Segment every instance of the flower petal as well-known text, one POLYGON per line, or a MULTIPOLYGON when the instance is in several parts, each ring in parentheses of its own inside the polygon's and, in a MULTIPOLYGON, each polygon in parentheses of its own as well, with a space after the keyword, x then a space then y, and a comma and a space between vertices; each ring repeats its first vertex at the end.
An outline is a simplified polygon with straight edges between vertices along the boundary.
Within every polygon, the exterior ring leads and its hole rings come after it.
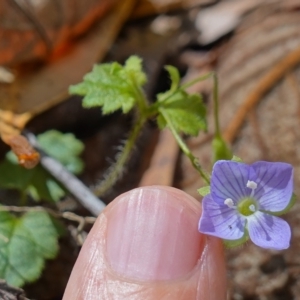
POLYGON ((219 237, 224 239, 231 240, 235 240, 240 238, 244 235, 246 220, 246 218, 240 215, 234 208, 230 208, 225 205, 219 205, 214 201, 212 199, 211 194, 204 197, 202 204, 202 215, 199 222, 199 231, 203 233, 219 237))
POLYGON ((257 189, 255 190, 254 197, 258 200, 261 209, 273 212, 281 211, 286 208, 290 201, 292 196, 293 190, 293 169, 291 165, 286 163, 276 162, 276 163, 260 161, 255 163, 251 166, 256 174, 256 178, 252 178, 257 184, 257 189))
POLYGON ((287 249, 290 245, 291 233, 290 227, 287 222, 282 219, 278 217, 257 211, 256 213, 248 217, 248 227, 249 235, 253 243, 263 248, 279 250, 287 249))
POLYGON ((233 200, 235 204, 242 198, 250 195, 251 189, 246 187, 248 179, 254 175, 249 173, 253 170, 247 165, 242 163, 230 161, 220 160, 215 163, 213 169, 211 180, 211 193, 213 200, 220 204, 223 204, 225 199, 229 198, 233 200))

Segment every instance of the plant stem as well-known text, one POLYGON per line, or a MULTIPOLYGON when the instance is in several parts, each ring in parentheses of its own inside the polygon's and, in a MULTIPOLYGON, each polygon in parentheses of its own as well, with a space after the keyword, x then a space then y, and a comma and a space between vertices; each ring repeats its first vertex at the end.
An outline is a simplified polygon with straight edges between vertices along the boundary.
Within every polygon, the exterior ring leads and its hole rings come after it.
POLYGON ((131 81, 133 85, 136 102, 137 106, 138 114, 137 118, 138 120, 134 125, 129 137, 126 142, 121 152, 117 154, 117 159, 115 163, 110 167, 105 175, 104 180, 100 181, 93 189, 94 194, 98 196, 104 195, 117 181, 121 175, 133 149, 135 145, 137 139, 147 119, 148 103, 146 98, 143 92, 132 76, 131 81))
POLYGON ((186 144, 176 130, 173 125, 167 114, 165 114, 163 109, 160 109, 160 111, 164 117, 167 122, 168 126, 176 140, 184 154, 189 158, 192 164, 197 171, 198 171, 200 175, 203 179, 208 185, 210 184, 210 180, 209 177, 203 169, 200 164, 198 160, 192 153, 186 144))
POLYGON ((146 121, 145 117, 139 117, 137 122, 134 125, 129 137, 126 142, 121 152, 118 154, 116 162, 109 169, 106 175, 104 180, 99 183, 98 185, 93 188, 93 192, 98 196, 105 194, 116 182, 122 173, 125 165, 129 158, 133 148, 140 133, 146 121))
POLYGON ((220 127, 219 122, 219 103, 218 86, 218 79, 216 74, 214 72, 213 74, 213 79, 214 83, 213 92, 214 112, 215 130, 215 136, 217 137, 221 137, 220 127))
POLYGON ((225 159, 226 160, 231 160, 233 156, 233 154, 222 137, 219 121, 219 106, 218 85, 218 79, 216 74, 213 74, 213 80, 214 84, 213 91, 214 114, 215 132, 214 138, 212 142, 213 158, 213 162, 217 162, 216 161, 225 159))
POLYGON ((144 115, 146 110, 148 106, 148 103, 146 98, 143 92, 140 87, 136 82, 134 77, 131 76, 131 81, 134 88, 135 94, 135 98, 139 111, 142 116, 144 115))
POLYGON ((198 82, 203 81, 215 75, 215 73, 213 72, 206 74, 202 76, 198 77, 193 80, 186 83, 180 86, 180 88, 184 90, 185 89, 191 86, 192 86, 198 82))
POLYGON ((136 97, 137 105, 139 109, 141 115, 144 115, 148 105, 145 97, 143 93, 140 88, 136 87, 136 94, 135 92, 136 97))

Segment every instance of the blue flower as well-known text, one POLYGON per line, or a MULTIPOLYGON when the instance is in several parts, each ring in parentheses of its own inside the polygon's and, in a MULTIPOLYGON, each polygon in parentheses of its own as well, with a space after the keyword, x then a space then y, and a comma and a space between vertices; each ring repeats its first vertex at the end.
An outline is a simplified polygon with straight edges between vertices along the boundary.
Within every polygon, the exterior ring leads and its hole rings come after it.
POLYGON ((293 192, 293 170, 292 166, 286 163, 275 162, 277 163, 260 161, 250 165, 242 163, 230 161, 218 161, 214 164, 211 180, 211 189, 210 194, 204 197, 202 204, 203 211, 199 223, 199 231, 203 233, 219 237, 228 240, 237 240, 248 234, 253 243, 261 247, 279 250, 286 249, 290 246, 291 232, 290 227, 287 222, 280 218, 273 215, 284 210, 290 202, 293 192))

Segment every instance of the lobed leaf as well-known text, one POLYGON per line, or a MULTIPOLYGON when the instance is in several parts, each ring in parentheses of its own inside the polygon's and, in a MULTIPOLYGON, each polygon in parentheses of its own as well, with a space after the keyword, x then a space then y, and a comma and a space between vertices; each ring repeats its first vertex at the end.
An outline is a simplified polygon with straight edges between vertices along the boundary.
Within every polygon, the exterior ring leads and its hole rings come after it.
POLYGON ((171 126, 178 132, 179 132, 194 136, 198 135, 200 130, 206 130, 207 126, 206 119, 206 108, 199 94, 189 94, 179 85, 180 81, 180 75, 178 69, 172 66, 167 66, 165 67, 169 74, 171 81, 171 86, 169 90, 157 96, 158 113, 157 122, 160 129, 164 128, 167 126, 171 126))
MULTIPOLYGON (((177 92, 170 96, 165 100, 161 101, 159 108, 159 115, 157 120, 158 124, 161 129, 167 126, 168 121, 172 123, 177 132, 181 132, 190 135, 195 136, 199 134, 199 130, 206 130, 207 127, 205 118, 206 114, 206 108, 202 101, 201 95, 195 94, 187 94, 185 91, 179 90, 177 92)), ((164 100, 164 95, 160 93, 160 98, 164 100)))
POLYGON ((10 285, 17 286, 21 286, 28 282, 32 282, 38 278, 44 266, 45 259, 54 259, 58 252, 58 240, 59 234, 50 217, 47 212, 29 212, 18 218, 7 212, 0 212, 0 277, 6 280, 10 285))
POLYGON ((58 131, 54 130, 50 130, 46 132, 37 136, 38 141, 41 147, 46 153, 59 161, 71 172, 75 174, 79 174, 83 169, 84 165, 82 160, 78 157, 84 149, 84 144, 79 140, 71 133, 62 133, 58 131))
POLYGON ((76 85, 71 86, 69 90, 71 94, 76 94, 84 96, 83 102, 83 106, 87 108, 98 106, 102 107, 102 114, 109 114, 117 110, 121 109, 123 113, 129 112, 133 107, 136 101, 136 97, 137 89, 140 89, 146 83, 146 76, 142 69, 142 60, 136 56, 131 56, 125 63, 124 67, 116 62, 97 65, 96 64, 91 72, 84 76, 83 82, 76 85))
POLYGON ((38 201, 42 199, 52 202, 55 202, 61 199, 65 194, 64 190, 55 180, 52 176, 39 165, 34 168, 29 170, 22 167, 6 159, 0 164, 0 187, 8 189, 16 189, 22 192, 30 195, 34 200, 38 201))
POLYGON ((125 72, 126 73, 135 81, 139 87, 143 86, 147 81, 147 78, 145 73, 143 72, 142 67, 142 59, 137 56, 133 56, 135 55, 131 56, 126 60, 124 68, 125 72))

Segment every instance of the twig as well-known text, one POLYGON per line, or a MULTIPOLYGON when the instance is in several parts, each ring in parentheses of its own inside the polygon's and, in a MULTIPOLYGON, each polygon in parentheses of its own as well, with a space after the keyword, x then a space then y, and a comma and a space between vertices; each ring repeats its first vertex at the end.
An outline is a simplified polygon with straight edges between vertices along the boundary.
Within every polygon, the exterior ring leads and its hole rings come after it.
POLYGON ((62 218, 66 219, 70 221, 74 221, 81 225, 79 226, 83 229, 84 224, 94 224, 97 218, 93 217, 85 217, 74 214, 76 213, 68 212, 64 212, 62 213, 46 207, 38 206, 9 206, 1 205, 0 207, 0 211, 5 211, 18 213, 35 212, 45 212, 45 211, 54 217, 58 218, 62 218))
POLYGON ((40 152, 41 156, 41 165, 53 176, 67 188, 72 195, 87 209, 95 216, 99 215, 100 212, 104 209, 106 205, 90 191, 90 189, 86 186, 77 178, 71 173, 59 162, 53 158, 45 154, 41 149, 37 141, 35 136, 31 133, 26 132, 26 135, 32 146, 36 148, 40 152))
POLYGON ((25 297, 25 293, 23 289, 15 287, 8 285, 6 281, 2 279, 0 279, 0 298, 4 300, 18 299, 21 300, 29 300, 29 299, 25 297))
POLYGON ((237 133, 242 125, 248 112, 252 109, 271 88, 279 80, 280 80, 285 73, 297 65, 300 61, 300 47, 291 52, 284 58, 272 68, 270 69, 268 73, 263 76, 259 81, 257 85, 248 96, 238 110, 232 119, 230 123, 222 135, 227 142, 232 143, 236 137, 237 133))
MULTIPOLYGON (((79 223, 76 229, 76 233, 74 237, 77 241, 81 247, 84 241, 84 237, 82 235, 82 233, 83 229, 86 224, 94 224, 97 218, 93 217, 85 217, 74 214, 76 213, 69 212, 65 212, 61 213, 52 209, 39 206, 35 206, 31 207, 25 206, 19 207, 21 206, 0 206, 0 211, 5 211, 18 213, 35 212, 46 212, 56 218, 63 218, 69 221, 75 222, 79 223)), ((0 233, 0 239, 2 239, 6 242, 10 241, 4 236, 3 237, 0 233)))

